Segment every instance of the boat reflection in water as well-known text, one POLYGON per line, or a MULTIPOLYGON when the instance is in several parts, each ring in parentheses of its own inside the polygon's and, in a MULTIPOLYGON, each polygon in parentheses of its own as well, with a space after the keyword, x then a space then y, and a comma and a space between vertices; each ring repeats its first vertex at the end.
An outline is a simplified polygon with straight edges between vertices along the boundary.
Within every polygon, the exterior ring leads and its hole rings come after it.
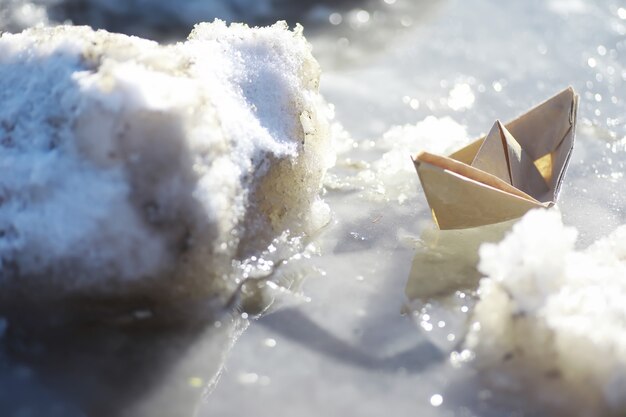
POLYGON ((477 268, 480 246, 485 242, 499 242, 512 227, 516 220, 473 228, 453 230, 440 230, 433 228, 425 229, 420 236, 405 289, 407 301, 404 312, 410 314, 429 341, 445 352, 453 351, 462 342, 476 297, 476 291, 481 275, 477 268))

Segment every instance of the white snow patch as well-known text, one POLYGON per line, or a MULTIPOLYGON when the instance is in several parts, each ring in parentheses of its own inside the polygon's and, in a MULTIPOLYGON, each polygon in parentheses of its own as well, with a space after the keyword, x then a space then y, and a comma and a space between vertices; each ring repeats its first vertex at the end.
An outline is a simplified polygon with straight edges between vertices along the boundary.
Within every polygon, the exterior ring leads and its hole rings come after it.
POLYGON ((538 210, 529 212, 499 244, 485 244, 481 247, 479 269, 486 277, 480 282, 479 299, 474 315, 475 324, 471 327, 466 346, 475 351, 478 365, 493 375, 505 375, 521 383, 522 388, 533 392, 550 405, 580 411, 580 415, 604 415, 621 412, 626 406, 626 285, 626 225, 582 251, 575 250, 576 229, 564 225, 557 210, 538 210))
MULTIPOLYGON (((418 187, 418 179, 411 156, 425 150, 435 153, 448 154, 468 143, 468 135, 465 127, 449 117, 437 118, 433 116, 428 116, 423 120, 416 123, 393 127, 384 134, 382 138, 369 142, 363 142, 358 146, 365 150, 374 150, 381 156, 371 162, 346 159, 337 163, 359 171, 355 175, 342 180, 330 177, 326 183, 330 188, 341 189, 361 189, 365 198, 375 201, 395 201, 401 204, 410 199, 418 187)), ((348 137, 345 142, 349 145, 343 152, 348 152, 355 144, 348 137)))

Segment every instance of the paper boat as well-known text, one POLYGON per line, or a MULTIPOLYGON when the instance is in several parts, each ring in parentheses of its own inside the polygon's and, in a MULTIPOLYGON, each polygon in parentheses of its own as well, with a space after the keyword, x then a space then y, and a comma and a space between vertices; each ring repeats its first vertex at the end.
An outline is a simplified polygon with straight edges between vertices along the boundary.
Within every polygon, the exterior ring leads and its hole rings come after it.
POLYGON ((461 229, 502 222, 520 217, 532 208, 549 207, 555 204, 574 144, 578 97, 571 86, 512 121, 504 125, 497 121, 488 134, 447 157, 424 152, 417 155, 413 160, 434 219, 440 229, 461 229))

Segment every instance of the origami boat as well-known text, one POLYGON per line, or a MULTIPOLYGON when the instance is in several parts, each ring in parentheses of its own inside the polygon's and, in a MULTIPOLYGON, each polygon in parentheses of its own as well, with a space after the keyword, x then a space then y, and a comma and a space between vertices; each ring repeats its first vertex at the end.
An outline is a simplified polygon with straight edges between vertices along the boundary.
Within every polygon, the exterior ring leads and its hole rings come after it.
POLYGON ((418 154, 413 160, 434 219, 440 229, 461 229, 502 222, 520 217, 532 208, 549 207, 555 204, 574 144, 578 96, 571 87, 566 89, 512 121, 504 125, 497 120, 487 135, 446 157, 425 152, 418 154))

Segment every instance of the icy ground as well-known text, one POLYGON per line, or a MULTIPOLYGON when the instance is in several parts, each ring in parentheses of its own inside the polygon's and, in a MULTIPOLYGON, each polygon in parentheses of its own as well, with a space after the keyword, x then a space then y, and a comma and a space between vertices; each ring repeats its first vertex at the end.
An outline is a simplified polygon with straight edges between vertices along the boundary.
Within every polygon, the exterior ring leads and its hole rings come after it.
POLYGON ((343 140, 339 162, 328 178, 325 199, 333 208, 334 222, 316 242, 322 254, 299 264, 309 275, 300 297, 284 298, 289 304, 255 322, 241 333, 248 320, 225 321, 206 331, 178 330, 179 336, 154 342, 148 333, 129 345, 124 334, 107 335, 80 346, 80 336, 53 338, 38 355, 36 347, 1 363, 4 383, 13 387, 0 398, 22 399, 21 405, 39 403, 67 410, 73 407, 77 393, 59 394, 59 381, 77 381, 66 372, 70 364, 75 376, 105 375, 120 387, 106 393, 131 415, 153 415, 168 397, 181 415, 220 416, 262 415, 337 416, 555 416, 525 394, 523 388, 505 380, 485 381, 466 361, 476 355, 462 343, 480 275, 474 268, 480 241, 500 241, 505 230, 490 228, 480 232, 435 232, 408 155, 425 145, 443 152, 454 144, 484 134, 496 118, 507 120, 570 84, 581 94, 577 142, 559 202, 564 224, 579 230, 575 249, 580 251, 626 222, 623 180, 626 161, 626 105, 623 92, 626 81, 626 6, 619 1, 533 0, 524 2, 387 0, 356 3, 340 10, 317 8, 310 13, 306 34, 323 69, 322 92, 336 108, 337 117, 353 140, 343 140), (124 379, 111 370, 123 367, 113 353, 141 359, 142 371, 124 379), (66 366, 54 365, 68 352, 84 352, 66 366), (223 354, 241 334, 226 360, 223 354), (208 386, 202 403, 194 402, 208 386), (218 382, 220 364, 226 365, 218 382))

